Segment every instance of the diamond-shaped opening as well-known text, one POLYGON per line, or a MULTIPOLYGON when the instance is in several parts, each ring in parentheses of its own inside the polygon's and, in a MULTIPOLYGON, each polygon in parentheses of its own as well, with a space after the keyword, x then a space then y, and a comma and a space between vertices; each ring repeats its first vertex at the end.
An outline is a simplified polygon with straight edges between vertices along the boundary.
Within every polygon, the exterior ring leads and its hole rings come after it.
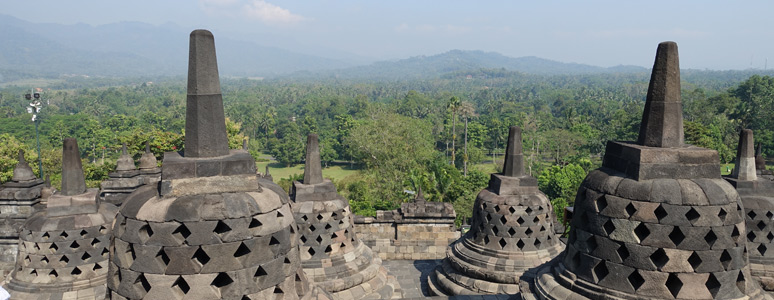
POLYGON ((302 221, 308 221, 308 219, 307 215, 302 215, 302 217, 300 217, 304 220, 302 221))
POLYGON ((598 212, 602 212, 608 205, 607 201, 606 201, 605 197, 599 197, 597 201, 597 210, 598 212))
POLYGON ((631 203, 629 203, 625 208, 625 210, 629 217, 630 217, 635 214, 637 210, 633 204, 631 203))
POLYGON ((765 255, 765 253, 767 249, 767 248, 764 244, 760 244, 757 248, 758 252, 762 255, 765 255))
POLYGON ((182 238, 182 239, 186 239, 191 235, 191 231, 183 224, 182 224, 176 228, 172 233, 174 235, 176 235, 182 238))
POLYGON ((319 234, 315 240, 319 243, 317 244, 321 244, 323 240, 323 239, 319 234))
MULTIPOLYGON (((32 269, 32 271, 30 271, 30 275, 35 276, 39 275, 38 274, 36 269, 32 269)), ((22 269, 20 266, 18 270, 21 271, 22 269)))
POLYGON ((107 257, 109 253, 108 249, 107 248, 103 248, 103 252, 102 250, 101 254, 103 257, 107 257))
POLYGON ((168 265, 170 261, 170 259, 163 249, 163 248, 159 250, 160 251, 156 254, 156 258, 161 260, 162 261, 164 265, 168 265))
POLYGON ((533 219, 533 223, 538 223, 540 221, 540 217, 539 216, 535 216, 533 219))
POLYGON ((683 284, 679 278, 675 273, 670 273, 665 284, 668 289, 673 296, 673 297, 677 298, 677 296, 682 288, 683 284))
POLYGON ((145 292, 147 293, 151 288, 151 286, 143 274, 140 274, 135 281, 135 285, 140 284, 145 292))
POLYGON ((277 245, 281 243, 273 236, 272 236, 270 240, 269 246, 273 245, 277 245))
POLYGON ((99 244, 99 240, 97 238, 93 238, 95 239, 92 239, 91 244, 92 247, 96 247, 97 244, 99 244))
POLYGON ((57 274, 56 270, 53 270, 49 272, 49 276, 53 278, 57 278, 58 276, 58 272, 57 274))
POLYGON ((495 205, 495 211, 498 212, 499 212, 501 208, 500 209, 500 205, 495 205))
POLYGON ((255 273, 254 272, 254 277, 259 277, 268 275, 268 274, 262 266, 259 266, 255 273))
POLYGON ((720 261, 721 263, 724 267, 727 270, 732 260, 732 258, 728 252, 727 250, 723 250, 723 251, 720 257, 720 261))
POLYGON ((751 231, 749 231, 747 235, 746 235, 749 242, 753 242, 756 236, 755 232, 751 231))
POLYGON ((280 212, 282 211, 277 211, 277 213, 276 217, 278 218, 282 218, 285 216, 280 212))
POLYGON ((310 225, 309 228, 309 230, 313 232, 316 231, 316 227, 314 225, 310 225))
POLYGON ((747 215, 750 219, 756 219, 754 218, 758 215, 753 211, 752 210, 748 212, 747 215))
POLYGON ((60 238, 61 237, 64 239, 66 239, 69 235, 64 231, 60 234, 60 238))
POLYGON ((737 279, 736 284, 738 289, 744 294, 746 294, 746 279, 742 271, 740 269, 737 279))
POLYGON ((663 205, 659 205, 654 211, 654 214, 658 219, 660 221, 664 218, 668 216, 668 214, 666 210, 661 206, 663 205))
POLYGON ((496 227, 498 226, 492 226, 492 231, 494 235, 497 235, 499 231, 500 230, 496 227))
POLYGON ((606 266, 605 261, 600 261, 593 269, 594 274, 596 277, 596 282, 598 282, 602 280, 609 274, 609 270, 606 266))
POLYGON ((285 256, 284 261, 283 263, 285 264, 289 264, 291 263, 288 257, 286 257, 285 256))
POLYGON ((509 235, 512 236, 517 232, 511 227, 510 227, 508 231, 509 235))
POLYGON ((80 268, 76 267, 71 271, 71 275, 72 275, 76 276, 82 274, 82 270, 81 272, 80 268))
POLYGON ((296 226, 295 224, 291 224, 293 225, 289 226, 289 231, 291 234, 295 234, 296 232, 296 226))
POLYGON ((46 232, 42 235, 43 239, 48 240, 50 238, 50 234, 47 232, 46 232))
POLYGON ((515 221, 519 224, 520 227, 524 222, 525 224, 525 221, 520 217, 515 221))
POLYGON ((511 214, 515 213, 516 210, 515 209, 512 205, 511 207, 508 208, 510 209, 508 209, 511 214))
POLYGON ((252 218, 250 223, 248 227, 249 228, 255 228, 263 225, 262 224, 257 218, 252 218))
POLYGON ((586 241, 587 248, 589 253, 593 252, 596 249, 598 245, 594 236, 590 236, 586 241))
POLYGON ((329 253, 332 252, 332 248, 331 245, 328 245, 324 251, 325 253, 329 253))
POLYGON ((39 245, 37 244, 39 243, 35 243, 34 245, 34 249, 37 251, 41 250, 40 249, 39 245))
POLYGON ((311 246, 308 251, 308 253, 312 256, 314 256, 316 252, 311 246))
POLYGON ((127 250, 127 254, 128 252, 131 256, 132 260, 134 260, 136 259, 136 255, 133 244, 129 244, 129 246, 127 250))
POLYGON ((49 259, 45 256, 43 256, 40 261, 45 264, 48 264, 49 263, 49 259))
POLYGON ((504 248, 507 244, 508 243, 504 240, 506 239, 501 238, 498 242, 501 248, 504 249, 504 248))
POLYGON ((65 264, 69 263, 69 258, 65 255, 64 255, 60 258, 60 262, 63 262, 65 264))
POLYGON ((489 236, 485 236, 484 238, 484 242, 485 244, 489 244, 490 241, 489 236))
POLYGON ((302 243, 306 243, 307 242, 307 238, 306 237, 302 235, 300 239, 302 242, 302 243))
POLYGON ((500 219, 501 224, 505 225, 507 222, 507 217, 506 219, 505 215, 502 215, 500 219))
POLYGON ((70 245, 69 247, 74 250, 79 248, 80 247, 79 243, 76 242, 78 241, 73 241, 70 245))
POLYGON ((534 232, 531 230, 532 229, 528 227, 526 231, 525 230, 525 234, 530 235, 534 232))
POLYGON ((692 222, 696 221, 700 216, 700 214, 692 207, 685 215, 688 220, 692 222))
POLYGON ((82 254, 81 260, 85 261, 89 259, 90 257, 91 259, 91 255, 87 252, 84 252, 83 256, 82 254))
POLYGON ((606 234, 609 235, 615 230, 615 226, 611 220, 609 220, 603 224, 603 228, 606 234))
POLYGON ((685 236, 679 228, 680 227, 675 226, 673 230, 668 236, 673 243, 677 246, 685 239, 685 236))
POLYGON ((519 249, 524 249, 522 248, 526 245, 525 244, 520 238, 517 243, 518 244, 516 244, 519 249))
POLYGON ((771 220, 772 218, 773 216, 774 218, 774 213, 770 212, 772 211, 767 211, 766 214, 767 219, 771 220))
POLYGON ((240 245, 237 249, 234 254, 234 257, 241 257, 251 253, 251 251, 244 243, 240 243, 240 245))
POLYGON ((49 248, 50 251, 51 249, 51 253, 55 253, 59 249, 57 245, 53 243, 52 244, 49 248))
POLYGON ((529 207, 528 206, 525 210, 526 214, 531 214, 531 213, 533 210, 529 207))
POLYGON ((186 282, 182 276, 179 276, 175 281, 172 286, 172 287, 177 289, 185 295, 186 294, 190 291, 190 287, 187 282, 186 282))
POLYGON ((767 235, 767 240, 768 238, 769 242, 773 242, 771 241, 774 240, 774 234, 771 232, 770 231, 767 235))
POLYGON ((148 239, 153 236, 153 231, 151 227, 147 224, 144 224, 139 230, 139 235, 140 239, 144 242, 148 239))
POLYGON ((338 234, 335 232, 333 232, 331 236, 331 240, 332 239, 338 238, 338 234))
POLYGON ((646 223, 641 223, 634 229, 634 233, 638 238, 641 241, 648 237, 650 233, 650 231, 645 224, 646 223))
POLYGON ((318 221, 321 221, 324 217, 320 214, 319 213, 316 217, 318 221))
POLYGON ((689 264, 691 265, 694 270, 694 271, 699 267, 702 262, 702 261, 699 255, 695 252, 693 252, 691 256, 688 259, 689 264))
POLYGON ((620 245, 616 251, 618 253, 619 257, 621 260, 622 261, 626 260, 630 255, 630 253, 625 245, 626 244, 620 244, 620 245))
POLYGON ((220 235, 228 232, 232 230, 230 226, 229 226, 224 222, 219 220, 214 230, 214 232, 220 235))
POLYGON ((106 234, 107 232, 107 228, 103 225, 104 226, 100 226, 99 230, 101 234, 106 234))
POLYGON ((333 227, 329 224, 326 224, 324 228, 324 229, 328 230, 332 228, 333 227))
POLYGON ((546 230, 546 227, 545 226, 541 226, 540 230, 541 232, 546 230))
POLYGON ((733 230, 732 231, 731 236, 734 240, 734 241, 738 242, 739 240, 740 235, 740 231, 737 226, 734 226, 733 230))
POLYGON ((81 236, 84 237, 89 233, 85 230, 81 230, 80 233, 81 236))
POLYGON ((94 271, 101 269, 102 269, 102 267, 99 263, 95 263, 95 264, 92 269, 94 271))
POLYGON ((534 243, 533 244, 535 247, 539 249, 541 244, 542 244, 542 243, 539 238, 536 238, 534 243))
POLYGON ((657 249, 652 255, 651 253, 650 259, 657 268, 659 269, 665 265, 669 260, 669 258, 665 252, 662 248, 657 249))
POLYGON ((482 203, 482 207, 484 211, 485 210, 487 209, 487 205, 484 201, 484 203, 482 203))
POLYGON ((714 275, 711 272, 705 284, 706 287, 715 299, 721 287, 720 283, 714 275))
POLYGON ((491 216, 489 213, 486 213, 485 218, 487 222, 491 222, 492 217, 491 216))
POLYGON ((760 230, 764 230, 766 226, 765 222, 763 221, 759 221, 757 224, 757 226, 759 229, 760 230))
POLYGON ((233 283, 234 282, 232 278, 226 273, 225 272, 221 272, 214 278, 210 285, 211 285, 217 288, 222 288, 227 286, 233 283))
POLYGON ((275 286, 274 292, 272 293, 277 294, 284 294, 283 290, 278 286, 275 286))
POLYGON ((727 213, 725 209, 723 208, 721 208, 718 214, 718 218, 719 217, 721 221, 725 222, 727 215, 727 213))
POLYGON ((195 252, 191 258, 203 265, 210 261, 210 256, 203 250, 200 246, 195 252))

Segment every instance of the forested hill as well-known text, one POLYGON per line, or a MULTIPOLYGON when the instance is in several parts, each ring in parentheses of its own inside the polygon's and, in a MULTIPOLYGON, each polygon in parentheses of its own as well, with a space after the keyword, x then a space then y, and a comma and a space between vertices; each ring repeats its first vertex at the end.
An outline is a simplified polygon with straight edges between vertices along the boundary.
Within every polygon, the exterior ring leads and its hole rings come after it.
POLYGON ((293 74, 289 76, 327 76, 352 79, 428 79, 437 78, 449 73, 478 69, 501 68, 511 71, 533 74, 550 75, 565 75, 615 73, 629 73, 646 72, 647 68, 635 66, 619 66, 608 68, 575 63, 565 63, 531 56, 516 58, 506 56, 493 52, 453 50, 445 53, 429 56, 418 56, 396 61, 383 61, 364 66, 358 66, 339 70, 300 74, 293 74))

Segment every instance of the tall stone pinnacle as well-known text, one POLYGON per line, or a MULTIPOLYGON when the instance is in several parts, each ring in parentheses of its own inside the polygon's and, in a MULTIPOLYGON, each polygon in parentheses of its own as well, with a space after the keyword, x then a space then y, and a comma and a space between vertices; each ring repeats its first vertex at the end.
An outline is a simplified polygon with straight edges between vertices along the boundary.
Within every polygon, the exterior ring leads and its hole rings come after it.
POLYGON ((757 180, 755 165, 754 143, 753 136, 753 131, 749 129, 741 129, 737 150, 737 156, 735 160, 735 166, 731 176, 740 180, 751 181, 757 180))
POLYGON ((524 176, 524 171, 522 147, 522 141, 521 128, 517 126, 511 126, 509 132, 508 142, 505 155, 505 159, 503 167, 503 176, 518 177, 524 176))
POLYGON ((127 148, 125 143, 123 143, 122 146, 122 153, 118 160, 117 161, 116 171, 128 171, 136 169, 136 167, 133 159, 128 153, 127 148))
POLYGON ((311 184, 317 184, 323 182, 321 167, 320 154, 319 149, 318 134, 308 134, 306 149, 306 156, 305 163, 304 178, 303 183, 308 185, 311 184))
POLYGON ((210 157, 221 156, 229 154, 228 143, 225 126, 225 120, 214 41, 212 33, 206 30, 195 30, 190 35, 189 62, 187 97, 184 157, 210 157))
POLYGON ((62 173, 61 194, 65 196, 70 196, 82 194, 86 192, 86 187, 77 140, 74 138, 65 138, 63 142, 62 173))
POLYGON ((416 196, 414 200, 416 202, 425 202, 426 200, 424 197, 421 187, 422 186, 418 187, 418 188, 416 196))
POLYGON ((679 58, 677 44, 673 42, 662 42, 658 46, 649 86, 637 144, 650 147, 682 147, 684 143, 681 96, 679 58))
POLYGON ((20 182, 21 181, 28 181, 36 179, 33 171, 27 162, 24 157, 24 151, 19 149, 18 158, 18 162, 13 172, 12 181, 20 182))

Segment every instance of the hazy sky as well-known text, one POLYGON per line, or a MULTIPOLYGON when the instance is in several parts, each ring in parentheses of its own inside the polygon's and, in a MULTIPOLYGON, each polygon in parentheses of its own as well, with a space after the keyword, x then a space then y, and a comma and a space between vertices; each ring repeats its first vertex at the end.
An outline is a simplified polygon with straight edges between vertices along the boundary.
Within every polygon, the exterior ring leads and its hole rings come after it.
POLYGON ((651 67, 657 43, 668 40, 676 41, 680 48, 682 68, 727 69, 763 68, 769 56, 774 66, 774 1, 763 0, 759 1, 625 1, 519 1, 389 0, 385 1, 315 0, 76 0, 22 0, 16 1, 3 1, 0 13, 35 22, 103 24, 125 21, 137 21, 158 25, 173 23, 187 29, 208 28, 217 36, 222 35, 306 53, 320 52, 331 57, 336 50, 374 59, 396 59, 419 55, 431 55, 454 49, 495 51, 513 57, 534 56, 566 62, 573 62, 604 66, 627 64, 651 67))

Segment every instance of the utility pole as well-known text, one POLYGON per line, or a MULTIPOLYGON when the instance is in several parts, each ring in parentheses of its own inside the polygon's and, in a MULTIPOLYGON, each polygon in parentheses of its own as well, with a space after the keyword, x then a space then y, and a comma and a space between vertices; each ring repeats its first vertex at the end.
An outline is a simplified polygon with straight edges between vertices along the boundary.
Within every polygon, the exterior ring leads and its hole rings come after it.
POLYGON ((35 130, 37 149, 39 169, 39 174, 40 178, 44 178, 42 164, 42 160, 40 147, 39 136, 38 124, 39 122, 37 116, 42 108, 42 104, 40 101, 41 96, 40 93, 34 91, 34 89, 31 89, 31 93, 25 94, 25 99, 30 101, 29 106, 26 111, 32 115, 31 121, 35 124, 35 130))

